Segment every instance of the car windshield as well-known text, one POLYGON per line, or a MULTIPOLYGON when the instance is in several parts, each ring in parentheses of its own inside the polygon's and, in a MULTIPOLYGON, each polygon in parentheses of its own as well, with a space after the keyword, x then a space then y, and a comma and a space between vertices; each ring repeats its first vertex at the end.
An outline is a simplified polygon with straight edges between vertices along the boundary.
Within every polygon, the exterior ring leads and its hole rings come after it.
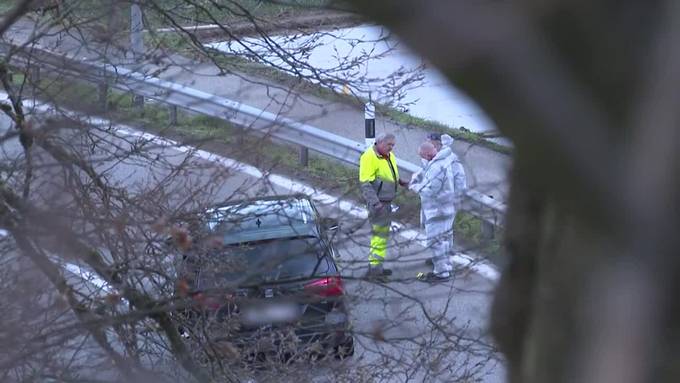
POLYGON ((212 210, 211 213, 212 216, 208 224, 211 231, 229 233, 252 230, 257 230, 285 226, 305 224, 309 224, 312 220, 313 211, 308 201, 296 199, 297 200, 275 200, 253 201, 246 203, 232 205, 212 210))
POLYGON ((257 241, 276 238, 316 235, 315 213, 309 201, 304 199, 284 199, 282 200, 270 200, 250 201, 213 209, 208 212, 207 228, 209 232, 221 238, 222 244, 232 244, 257 241))
POLYGON ((201 261, 198 288, 205 289, 227 287, 237 281, 241 284, 264 283, 284 280, 309 278, 316 275, 323 275, 329 272, 330 265, 326 256, 326 249, 318 238, 312 237, 297 237, 293 238, 282 238, 228 245, 201 261))

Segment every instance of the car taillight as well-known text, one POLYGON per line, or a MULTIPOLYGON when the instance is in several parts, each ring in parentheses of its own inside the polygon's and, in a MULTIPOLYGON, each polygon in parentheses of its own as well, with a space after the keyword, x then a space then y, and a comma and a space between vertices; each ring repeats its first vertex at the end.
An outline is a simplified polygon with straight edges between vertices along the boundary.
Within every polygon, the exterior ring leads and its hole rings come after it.
POLYGON ((331 277, 326 277, 315 280, 305 284, 305 291, 312 294, 325 297, 340 296, 344 295, 343 287, 343 283, 341 277, 335 276, 331 277))
POLYGON ((205 309, 216 310, 220 308, 220 302, 213 297, 208 296, 201 292, 199 292, 192 295, 193 300, 195 301, 198 306, 205 309))

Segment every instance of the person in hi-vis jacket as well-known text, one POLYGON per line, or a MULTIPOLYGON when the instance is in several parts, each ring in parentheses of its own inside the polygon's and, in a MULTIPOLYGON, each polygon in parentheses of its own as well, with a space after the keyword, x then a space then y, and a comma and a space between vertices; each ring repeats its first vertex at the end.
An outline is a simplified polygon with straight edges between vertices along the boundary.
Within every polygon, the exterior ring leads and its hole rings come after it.
POLYGON ((392 152, 395 145, 395 135, 384 132, 376 137, 374 145, 368 148, 361 156, 360 161, 359 178, 361 191, 367 205, 371 227, 371 239, 368 259, 369 263, 368 276, 373 277, 383 277, 391 275, 391 270, 385 268, 383 264, 387 254, 387 246, 392 216, 392 210, 391 203, 396 196, 398 184, 407 188, 409 183, 400 179, 395 156, 392 152))

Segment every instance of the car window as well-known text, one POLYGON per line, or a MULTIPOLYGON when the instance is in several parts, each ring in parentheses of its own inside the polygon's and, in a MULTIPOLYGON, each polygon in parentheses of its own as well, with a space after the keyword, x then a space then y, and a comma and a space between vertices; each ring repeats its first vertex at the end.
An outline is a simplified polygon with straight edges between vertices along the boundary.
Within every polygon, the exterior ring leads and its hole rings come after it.
POLYGON ((234 233, 246 231, 259 230, 279 227, 303 225, 312 223, 315 218, 313 209, 307 200, 285 200, 283 201, 259 201, 251 202, 246 205, 234 205, 221 208, 212 211, 208 224, 210 231, 222 233, 234 233))
POLYGON ((309 237, 303 238, 288 238, 260 241, 226 246, 200 262, 199 289, 222 287, 233 285, 234 281, 243 279, 247 283, 263 283, 286 280, 310 278, 314 276, 329 274, 332 267, 328 259, 327 250, 319 238, 309 237))

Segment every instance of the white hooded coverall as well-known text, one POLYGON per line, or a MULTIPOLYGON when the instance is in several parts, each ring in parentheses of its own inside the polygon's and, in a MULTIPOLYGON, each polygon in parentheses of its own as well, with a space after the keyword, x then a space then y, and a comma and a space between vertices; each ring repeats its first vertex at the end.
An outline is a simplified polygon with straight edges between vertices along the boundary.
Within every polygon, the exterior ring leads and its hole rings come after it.
POLYGON ((456 212, 456 207, 459 206, 466 186, 466 180, 463 166, 451 149, 453 139, 447 135, 442 135, 442 148, 431 161, 426 164, 422 170, 413 175, 409 188, 419 194, 421 201, 421 222, 425 228, 425 233, 427 241, 427 245, 434 253, 433 259, 434 273, 440 276, 447 276, 453 269, 450 258, 453 245, 453 224, 456 212))

